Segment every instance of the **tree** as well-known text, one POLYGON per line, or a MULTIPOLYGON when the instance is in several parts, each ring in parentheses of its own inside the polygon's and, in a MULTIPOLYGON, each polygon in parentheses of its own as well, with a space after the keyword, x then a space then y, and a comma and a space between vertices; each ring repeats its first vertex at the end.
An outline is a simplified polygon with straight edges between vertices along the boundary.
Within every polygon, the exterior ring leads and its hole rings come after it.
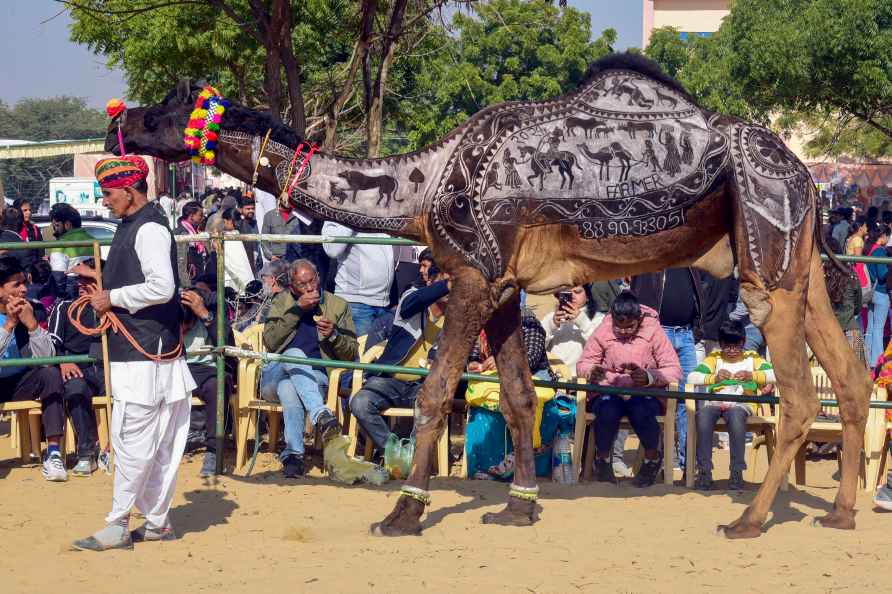
MULTIPOLYGON (((104 136, 107 126, 107 118, 101 111, 89 108, 83 98, 63 96, 46 99, 23 99, 11 108, 0 100, 0 138, 7 138, 36 141, 59 140, 77 140, 104 136)), ((0 160, 0 178, 7 197, 15 198, 19 197, 40 198, 47 195, 49 179, 57 176, 72 175, 72 157, 62 156, 43 159, 0 160)))
POLYGON ((755 119, 767 121, 773 113, 792 112, 834 114, 842 119, 854 118, 892 139, 892 4, 885 0, 751 0, 733 3, 730 13, 714 37, 694 44, 688 63, 681 68, 680 79, 711 108, 730 105, 755 119))
POLYGON ((453 19, 454 43, 445 43, 423 71, 414 73, 416 93, 412 98, 402 102, 401 112, 406 114, 405 128, 410 149, 417 149, 435 141, 486 106, 509 100, 544 100, 556 97, 575 88, 583 78, 591 62, 608 53, 617 33, 609 28, 595 41, 590 40, 590 15, 570 7, 561 10, 548 0, 493 0, 473 7, 472 14, 457 13, 453 19))
POLYGON ((690 49, 687 42, 681 38, 679 29, 675 27, 661 27, 653 30, 647 47, 644 51, 644 55, 659 64, 667 75, 677 77, 679 72, 688 62, 690 49))

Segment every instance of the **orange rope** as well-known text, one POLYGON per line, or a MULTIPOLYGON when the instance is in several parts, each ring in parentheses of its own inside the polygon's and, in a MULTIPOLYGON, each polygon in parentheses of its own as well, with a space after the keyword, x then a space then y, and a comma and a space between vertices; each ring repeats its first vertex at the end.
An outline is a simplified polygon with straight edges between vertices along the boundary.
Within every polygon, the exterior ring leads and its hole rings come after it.
POLYGON ((167 353, 156 355, 146 352, 129 332, 121 321, 113 312, 109 311, 102 315, 99 327, 89 327, 82 324, 80 320, 96 289, 83 295, 74 300, 68 310, 68 319, 76 329, 83 334, 96 337, 106 330, 111 330, 124 336, 131 345, 141 354, 150 360, 157 362, 171 361, 180 358, 183 349, 182 334, 175 349, 167 353))

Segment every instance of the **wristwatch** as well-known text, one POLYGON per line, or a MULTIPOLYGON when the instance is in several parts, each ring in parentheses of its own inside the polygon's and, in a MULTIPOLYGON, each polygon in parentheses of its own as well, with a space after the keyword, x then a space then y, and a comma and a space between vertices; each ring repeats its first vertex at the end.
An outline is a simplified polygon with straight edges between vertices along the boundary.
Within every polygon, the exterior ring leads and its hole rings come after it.
POLYGON ((214 321, 214 312, 210 310, 208 310, 208 315, 203 318, 201 318, 201 320, 205 325, 209 324, 214 321))

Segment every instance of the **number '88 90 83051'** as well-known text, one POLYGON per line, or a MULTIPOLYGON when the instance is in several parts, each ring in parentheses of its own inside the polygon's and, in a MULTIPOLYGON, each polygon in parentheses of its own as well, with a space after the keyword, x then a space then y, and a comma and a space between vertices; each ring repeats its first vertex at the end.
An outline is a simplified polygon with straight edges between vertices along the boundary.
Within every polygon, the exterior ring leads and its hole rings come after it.
POLYGON ((585 239, 598 239, 613 236, 644 236, 661 232, 680 226, 685 222, 683 210, 677 210, 633 219, 606 219, 582 221, 578 225, 581 237, 585 239))

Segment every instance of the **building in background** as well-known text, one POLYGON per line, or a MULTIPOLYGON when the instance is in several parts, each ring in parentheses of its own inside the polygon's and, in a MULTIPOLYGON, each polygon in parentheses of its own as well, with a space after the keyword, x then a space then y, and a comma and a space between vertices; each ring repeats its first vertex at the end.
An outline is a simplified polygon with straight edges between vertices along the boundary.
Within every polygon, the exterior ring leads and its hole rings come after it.
POLYGON ((643 0, 642 48, 647 47, 652 30, 656 28, 671 26, 678 29, 682 38, 686 39, 692 35, 708 36, 715 32, 719 29, 722 19, 730 12, 730 0, 643 0))

